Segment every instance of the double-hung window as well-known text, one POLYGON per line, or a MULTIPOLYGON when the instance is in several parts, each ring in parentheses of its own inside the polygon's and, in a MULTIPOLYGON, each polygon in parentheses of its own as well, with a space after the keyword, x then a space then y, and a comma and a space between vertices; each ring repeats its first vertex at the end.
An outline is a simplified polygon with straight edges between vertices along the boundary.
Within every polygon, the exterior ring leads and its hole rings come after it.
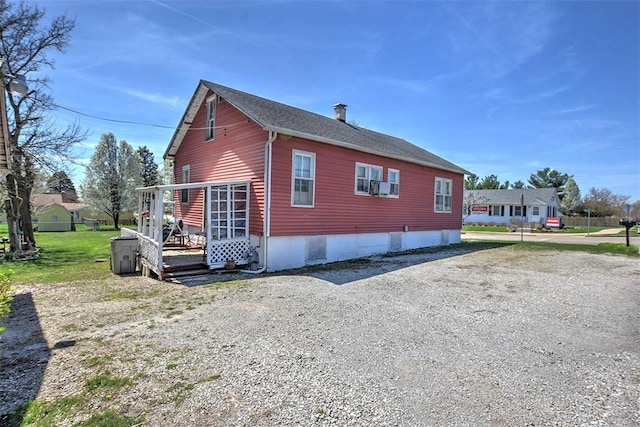
POLYGON ((452 212, 452 180, 438 177, 436 177, 435 182, 435 199, 434 208, 435 212, 444 212, 448 213, 452 212))
POLYGON ((390 189, 389 196, 392 197, 398 197, 399 195, 399 170, 393 169, 388 169, 388 175, 387 173, 388 181, 390 184, 390 189))
POLYGON ((206 133, 205 138, 206 142, 215 138, 215 133, 216 111, 216 95, 207 100, 206 133))
POLYGON ((355 194, 369 194, 370 182, 373 180, 382 181, 383 168, 380 166, 370 165, 362 163, 356 163, 355 194))
POLYGON ((314 203, 315 171, 315 153, 305 152, 306 151, 293 150, 292 181, 292 206, 302 206, 313 207, 314 203))
MULTIPOLYGON (((184 165, 182 168, 182 178, 181 183, 185 184, 190 182, 190 165, 184 165)), ((187 189, 182 189, 181 194, 181 203, 189 203, 189 190, 187 189)))

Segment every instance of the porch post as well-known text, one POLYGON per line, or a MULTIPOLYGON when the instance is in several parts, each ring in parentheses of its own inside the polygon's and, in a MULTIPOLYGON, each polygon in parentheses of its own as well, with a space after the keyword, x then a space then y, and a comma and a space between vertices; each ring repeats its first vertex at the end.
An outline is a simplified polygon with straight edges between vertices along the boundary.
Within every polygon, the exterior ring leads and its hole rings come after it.
POLYGON ((155 221, 153 221, 154 233, 154 240, 158 242, 158 261, 157 268, 162 276, 162 268, 163 262, 162 257, 163 243, 163 233, 162 233, 164 210, 163 209, 163 190, 159 189, 155 189, 155 215, 151 218, 155 218, 155 221))

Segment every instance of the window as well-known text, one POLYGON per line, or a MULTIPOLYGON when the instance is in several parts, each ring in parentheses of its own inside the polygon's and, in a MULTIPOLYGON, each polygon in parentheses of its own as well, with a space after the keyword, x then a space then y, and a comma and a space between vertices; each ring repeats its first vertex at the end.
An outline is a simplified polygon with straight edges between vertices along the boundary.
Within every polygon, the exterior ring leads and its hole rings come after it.
POLYGON ((525 216, 527 215, 527 211, 526 206, 516 205, 514 206, 513 207, 513 216, 516 217, 525 216))
POLYGON ((206 135, 205 139, 207 141, 211 140, 215 138, 215 130, 216 108, 216 98, 214 95, 212 98, 208 99, 207 104, 206 135))
POLYGON ((489 215, 492 216, 503 216, 503 207, 498 205, 492 205, 494 206, 490 206, 489 215))
POLYGON ((292 206, 304 206, 313 207, 314 203, 315 171, 315 153, 311 153, 302 151, 293 150, 292 185, 292 206))
POLYGON ((382 181, 383 168, 381 166, 377 166, 360 163, 356 163, 356 186, 355 190, 356 194, 369 194, 370 182, 371 180, 375 180, 382 181))
POLYGON ((394 197, 398 197, 399 195, 399 170, 393 169, 388 169, 388 181, 390 184, 390 191, 389 196, 394 197))
POLYGON ((435 182, 435 212, 446 212, 450 213, 452 210, 452 180, 443 178, 436 177, 435 182))
MULTIPOLYGON (((182 167, 182 178, 181 183, 185 184, 190 182, 190 165, 186 165, 182 167)), ((181 203, 189 203, 189 190, 187 189, 182 189, 181 194, 181 203)))
POLYGON ((540 207, 536 206, 532 208, 532 215, 537 216, 539 215, 539 208, 540 207))

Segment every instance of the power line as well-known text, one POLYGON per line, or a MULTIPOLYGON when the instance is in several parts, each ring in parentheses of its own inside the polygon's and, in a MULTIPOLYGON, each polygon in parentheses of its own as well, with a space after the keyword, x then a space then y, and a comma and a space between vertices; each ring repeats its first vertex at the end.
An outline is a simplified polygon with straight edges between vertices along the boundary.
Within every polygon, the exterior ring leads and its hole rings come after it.
MULTIPOLYGON (((158 125, 160 124, 149 123, 127 120, 108 118, 94 115, 86 113, 67 107, 57 104, 53 103, 54 106, 60 109, 64 110, 83 116, 99 120, 110 122, 143 126, 153 127, 167 129, 173 129, 173 130, 182 128, 182 126, 176 127, 177 126, 158 125)), ((236 126, 240 124, 246 123, 250 120, 246 118, 246 120, 239 122, 221 126, 214 126, 214 129, 225 129, 236 126)), ((204 130, 211 129, 210 127, 190 127, 191 130, 204 130)))

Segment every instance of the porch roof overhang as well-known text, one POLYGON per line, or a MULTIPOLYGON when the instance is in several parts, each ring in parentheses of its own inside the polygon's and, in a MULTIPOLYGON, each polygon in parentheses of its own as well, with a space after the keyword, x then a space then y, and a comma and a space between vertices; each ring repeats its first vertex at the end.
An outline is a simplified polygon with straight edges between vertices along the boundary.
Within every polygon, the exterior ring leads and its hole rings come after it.
POLYGON ((154 191, 173 191, 178 190, 198 188, 202 188, 210 186, 229 185, 234 185, 251 183, 247 179, 242 181, 215 181, 199 182, 179 184, 172 184, 143 187, 135 188, 138 193, 154 191))

